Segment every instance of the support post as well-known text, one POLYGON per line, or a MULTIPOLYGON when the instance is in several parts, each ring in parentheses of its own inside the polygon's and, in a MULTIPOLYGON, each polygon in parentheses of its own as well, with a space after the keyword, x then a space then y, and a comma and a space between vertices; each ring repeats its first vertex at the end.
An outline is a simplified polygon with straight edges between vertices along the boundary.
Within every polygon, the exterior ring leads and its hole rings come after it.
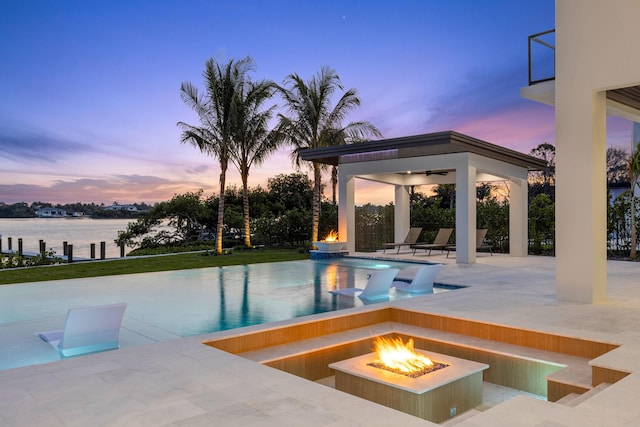
POLYGON ((456 168, 456 262, 471 264, 476 262, 476 174, 476 167, 469 164, 467 159, 466 165, 456 168))
POLYGON ((401 185, 395 185, 394 228, 394 242, 398 243, 403 242, 411 226, 410 221, 410 205, 409 186, 401 185))
POLYGON ((338 184, 339 188, 338 199, 338 232, 340 241, 346 241, 347 245, 347 250, 352 253, 356 251, 355 244, 355 177, 340 173, 342 169, 340 167, 338 184))
POLYGON ((509 202, 509 250, 510 256, 524 257, 528 255, 528 185, 526 180, 513 178, 508 182, 510 199, 509 202))

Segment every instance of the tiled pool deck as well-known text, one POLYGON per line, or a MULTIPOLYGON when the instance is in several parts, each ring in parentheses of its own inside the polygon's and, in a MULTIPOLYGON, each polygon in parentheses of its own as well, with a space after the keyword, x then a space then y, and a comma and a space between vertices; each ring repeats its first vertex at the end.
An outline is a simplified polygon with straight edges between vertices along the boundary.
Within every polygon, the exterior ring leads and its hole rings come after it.
MULTIPOLYGON (((228 426, 425 426, 434 424, 357 398, 332 389, 200 344, 226 333, 174 339, 152 344, 144 344, 125 332, 122 337, 123 349, 54 362, 0 371, 0 426, 150 425, 199 426, 211 425, 228 426)), ((620 344, 619 348, 599 358, 601 364, 633 373, 573 408, 525 396, 519 396, 471 417, 464 417, 456 425, 461 427, 502 426, 560 427, 565 426, 640 426, 640 405, 636 403, 640 387, 640 263, 608 262, 608 302, 595 305, 558 302, 554 296, 554 259, 545 257, 512 258, 507 256, 479 254, 475 265, 457 265, 454 260, 438 255, 429 257, 407 253, 389 257, 446 262, 439 276, 441 282, 470 286, 462 290, 386 303, 404 308, 620 344)), ((11 341, 11 334, 6 332, 0 335, 2 346, 20 345, 11 341)), ((149 330, 149 342, 159 339, 149 330)), ((332 317, 333 312, 313 317, 332 317)), ((273 325, 250 327, 255 330, 273 325)), ((369 306, 349 310, 367 310, 369 306)))

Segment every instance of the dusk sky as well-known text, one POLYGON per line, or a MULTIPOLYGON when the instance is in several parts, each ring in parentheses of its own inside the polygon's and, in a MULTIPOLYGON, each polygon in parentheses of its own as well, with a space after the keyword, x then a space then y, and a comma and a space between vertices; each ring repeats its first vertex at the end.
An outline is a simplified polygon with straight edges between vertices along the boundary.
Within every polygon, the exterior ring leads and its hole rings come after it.
MULTIPOLYGON (((326 65, 336 70, 345 88, 356 88, 363 104, 350 120, 367 120, 377 126, 385 138, 452 130, 526 153, 542 142, 554 143, 554 109, 519 97, 519 89, 527 84, 527 36, 554 28, 554 0, 430 0, 306 1, 284 0, 263 1, 41 0, 0 0, 0 202, 105 203, 159 202, 188 191, 203 189, 206 196, 218 193, 218 161, 180 143, 178 121, 198 125, 197 117, 180 99, 180 84, 187 80, 201 88, 205 60, 213 57, 222 62, 251 55, 257 64, 254 79, 269 78, 280 84, 290 72, 307 79, 326 65)), ((272 157, 265 165, 251 169, 250 186, 266 186, 266 178, 294 171, 287 147, 272 157)), ((630 138, 630 123, 610 120, 609 144, 622 145, 630 138)), ((238 173, 230 166, 227 183, 241 187, 238 173)), ((278 97, 272 103, 283 105, 278 97)))

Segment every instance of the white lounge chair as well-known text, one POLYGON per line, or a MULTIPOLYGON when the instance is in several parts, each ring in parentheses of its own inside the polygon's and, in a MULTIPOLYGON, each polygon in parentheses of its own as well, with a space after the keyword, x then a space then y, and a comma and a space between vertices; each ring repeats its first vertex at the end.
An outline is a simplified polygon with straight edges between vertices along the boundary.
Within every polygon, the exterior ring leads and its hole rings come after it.
MULTIPOLYGON (((476 250, 489 250, 491 257, 492 255, 492 246, 484 243, 484 240, 488 230, 486 229, 477 229, 476 232, 476 250)), ((447 250, 447 259, 451 251, 456 251, 456 245, 447 245, 445 249, 447 250)))
POLYGON ((54 347, 64 357, 115 349, 119 348, 119 331, 126 306, 125 302, 116 304, 76 308, 69 309, 66 318, 64 329, 37 333, 39 337, 54 347))
POLYGON ((393 268, 388 268, 390 269, 378 270, 372 274, 367 283, 364 289, 358 288, 348 288, 328 291, 335 295, 357 296, 359 299, 368 300, 378 299, 388 297, 391 285, 399 269, 393 268))
POLYGON ((422 231, 422 227, 412 227, 409 231, 403 242, 397 243, 386 243, 382 253, 386 253, 386 249, 390 249, 397 248, 397 253, 398 255, 402 246, 410 246, 416 243, 422 231))
POLYGON ((415 255, 417 249, 429 250, 428 256, 430 256, 432 249, 439 249, 443 252, 448 245, 448 241, 453 231, 453 228, 441 228, 438 232, 433 242, 434 243, 417 243, 410 246, 413 250, 413 255, 415 255))
POLYGON ((400 290, 412 293, 433 293, 433 284, 443 264, 424 265, 418 269, 410 282, 398 280, 393 281, 392 286, 399 290, 400 290))

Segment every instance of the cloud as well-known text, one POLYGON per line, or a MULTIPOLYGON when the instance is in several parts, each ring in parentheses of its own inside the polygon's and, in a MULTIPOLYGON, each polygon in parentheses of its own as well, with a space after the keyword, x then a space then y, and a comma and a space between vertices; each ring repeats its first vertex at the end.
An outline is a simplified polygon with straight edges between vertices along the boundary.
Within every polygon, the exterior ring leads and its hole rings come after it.
POLYGON ((51 164, 75 154, 84 153, 94 153, 99 151, 92 145, 33 131, 20 130, 7 127, 0 127, 0 157, 13 161, 23 163, 33 163, 42 162, 51 164))
POLYGON ((201 165, 196 166, 186 169, 186 173, 192 174, 199 175, 207 173, 211 168, 210 165, 201 164, 201 165))
POLYGON ((53 180, 50 185, 24 184, 0 184, 0 201, 7 203, 25 202, 29 203, 37 201, 66 204, 78 202, 110 204, 115 201, 122 203, 133 203, 138 202, 153 203, 171 199, 174 195, 197 190, 202 188, 210 194, 213 190, 211 186, 198 182, 171 180, 161 177, 145 175, 118 175, 97 179, 53 180))

